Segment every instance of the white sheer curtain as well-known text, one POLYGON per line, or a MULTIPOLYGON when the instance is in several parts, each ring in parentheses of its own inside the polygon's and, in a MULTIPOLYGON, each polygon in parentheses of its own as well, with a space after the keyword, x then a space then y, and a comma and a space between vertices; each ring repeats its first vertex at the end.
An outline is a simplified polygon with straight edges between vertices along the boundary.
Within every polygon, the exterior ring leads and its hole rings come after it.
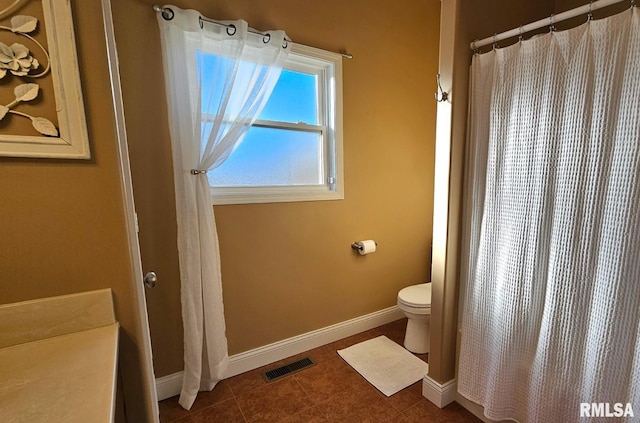
POLYGON ((157 15, 161 33, 173 159, 178 231, 178 243, 181 280, 181 298, 184 333, 184 381, 179 403, 190 410, 199 390, 211 390, 224 375, 228 362, 228 356, 222 295, 220 260, 217 234, 206 171, 216 168, 233 152, 265 105, 278 79, 289 49, 284 31, 269 31, 264 35, 250 32, 245 21, 226 21, 227 26, 206 22, 197 11, 181 9, 171 5, 164 6, 165 12, 157 15))
POLYGON ((470 235, 466 274, 458 382, 460 394, 484 407, 485 416, 495 420, 512 419, 521 422, 580 422, 580 403, 611 403, 632 404, 636 417, 640 410, 640 183, 640 12, 635 9, 563 32, 552 33, 474 57, 471 72, 471 104, 469 152, 470 169, 466 216, 470 235))

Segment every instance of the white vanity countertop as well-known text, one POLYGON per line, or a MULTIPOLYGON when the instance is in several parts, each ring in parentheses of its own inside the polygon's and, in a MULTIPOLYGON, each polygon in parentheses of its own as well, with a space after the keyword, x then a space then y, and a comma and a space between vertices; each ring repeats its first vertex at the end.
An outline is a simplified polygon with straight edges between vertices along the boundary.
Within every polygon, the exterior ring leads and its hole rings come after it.
POLYGON ((16 345, 0 349, 0 421, 7 423, 30 422, 99 423, 112 421, 116 379, 116 369, 118 345, 118 323, 106 326, 16 345))
POLYGON ((111 423, 114 417, 119 325, 115 320, 110 289, 10 304, 0 305, 0 423, 111 423))

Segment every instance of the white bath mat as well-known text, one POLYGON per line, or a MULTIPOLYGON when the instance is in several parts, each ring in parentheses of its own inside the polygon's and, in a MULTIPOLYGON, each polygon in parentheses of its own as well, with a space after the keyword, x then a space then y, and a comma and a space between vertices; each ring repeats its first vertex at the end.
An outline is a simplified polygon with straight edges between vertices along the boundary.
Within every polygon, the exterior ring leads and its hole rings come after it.
POLYGON ((337 351, 340 356, 369 382, 384 394, 390 396, 401 390, 422 379, 428 373, 428 364, 385 336, 375 338, 359 343, 345 349, 337 351))

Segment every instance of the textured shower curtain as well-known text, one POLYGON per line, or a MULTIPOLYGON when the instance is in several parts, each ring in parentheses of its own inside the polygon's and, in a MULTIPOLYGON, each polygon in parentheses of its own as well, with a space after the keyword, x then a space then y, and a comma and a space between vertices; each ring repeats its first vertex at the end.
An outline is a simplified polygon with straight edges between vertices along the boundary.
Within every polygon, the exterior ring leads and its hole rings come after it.
POLYGON ((511 419, 521 422, 581 422, 581 403, 608 403, 612 413, 615 403, 631 404, 636 417, 640 415, 640 12, 634 9, 563 32, 552 33, 474 57, 471 72, 471 110, 469 131, 467 208, 465 218, 469 244, 464 256, 462 335, 457 388, 463 396, 482 405, 486 416, 494 420, 511 419))

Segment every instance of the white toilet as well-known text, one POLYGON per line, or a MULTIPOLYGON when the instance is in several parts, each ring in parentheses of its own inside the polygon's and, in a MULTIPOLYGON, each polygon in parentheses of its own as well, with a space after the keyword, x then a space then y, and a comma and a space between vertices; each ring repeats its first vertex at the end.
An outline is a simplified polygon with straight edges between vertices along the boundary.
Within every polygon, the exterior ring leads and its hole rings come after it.
POLYGON ((431 282, 409 286, 399 291, 397 303, 408 319, 404 343, 405 348, 414 353, 423 354, 429 352, 430 338, 430 330, 429 330, 431 307, 431 282))

